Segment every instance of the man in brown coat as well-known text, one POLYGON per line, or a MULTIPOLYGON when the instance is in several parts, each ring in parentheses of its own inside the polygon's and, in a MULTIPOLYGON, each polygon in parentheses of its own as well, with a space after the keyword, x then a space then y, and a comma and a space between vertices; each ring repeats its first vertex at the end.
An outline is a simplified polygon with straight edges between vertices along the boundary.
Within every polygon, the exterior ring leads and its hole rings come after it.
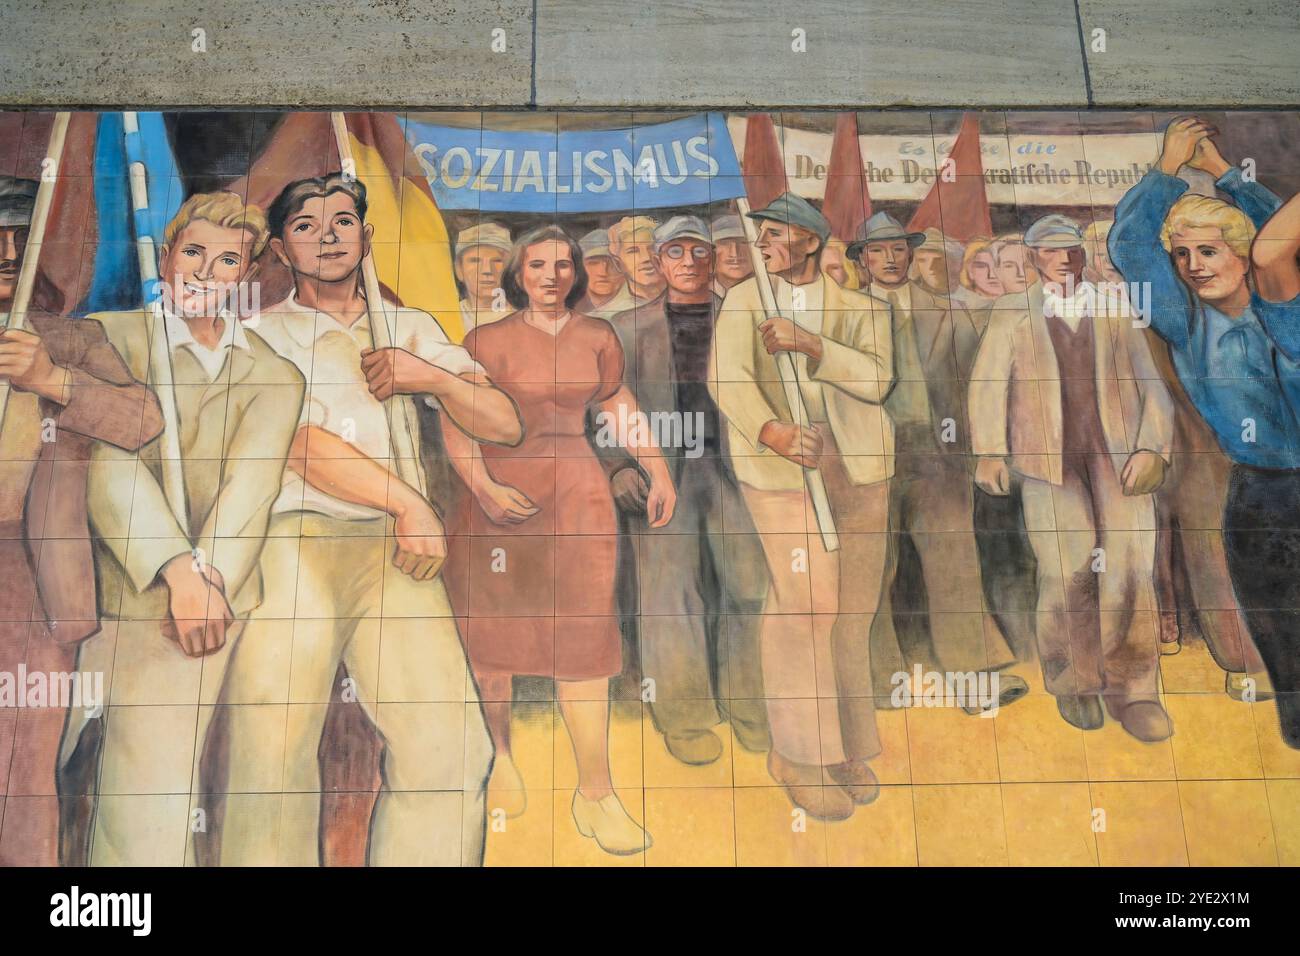
POLYGON ((1159 700, 1153 576, 1156 540, 1154 492, 1164 480, 1173 439, 1173 402, 1131 317, 1098 300, 1096 288, 1083 281, 1084 239, 1077 223, 1054 213, 1035 222, 1024 236, 1040 279, 1022 295, 998 300, 971 371, 969 409, 977 482, 989 495, 1007 495, 1014 473, 1022 479, 1024 519, 1038 563, 1037 639, 1044 682, 1065 721, 1082 730, 1098 730, 1104 723, 1103 707, 1132 737, 1148 742, 1165 740, 1174 730, 1159 700))
MULTIPOLYGON (((55 784, 55 767, 68 703, 53 691, 70 685, 60 678, 74 671, 78 643, 98 629, 94 572, 86 512, 87 461, 96 440, 133 451, 156 436, 164 426, 156 397, 132 376, 96 322, 28 312, 24 330, 6 328, 0 335, 0 377, 11 389, 0 433, 0 618, 0 854, 0 865, 57 865, 59 800, 55 784), (43 686, 51 692, 38 697, 29 692, 43 686)), ((0 178, 0 319, 6 326, 15 291, 37 183, 0 178)))

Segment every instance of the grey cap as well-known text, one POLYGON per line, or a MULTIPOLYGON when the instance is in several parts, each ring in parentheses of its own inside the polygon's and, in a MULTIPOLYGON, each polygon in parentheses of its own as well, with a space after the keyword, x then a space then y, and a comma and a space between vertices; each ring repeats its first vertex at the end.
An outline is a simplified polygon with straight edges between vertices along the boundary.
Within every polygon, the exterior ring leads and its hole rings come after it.
POLYGON ((824 243, 831 235, 831 226, 824 216, 810 203, 789 191, 776 198, 766 208, 749 213, 749 218, 756 220, 770 220, 784 223, 802 228, 815 233, 824 243))
POLYGON ((714 218, 711 223, 712 241, 716 243, 731 239, 739 239, 744 240, 746 236, 741 218, 737 215, 731 214, 724 214, 714 218))
POLYGON ((595 229, 584 235, 579 241, 579 245, 582 250, 584 259, 603 256, 613 257, 610 245, 610 237, 607 229, 595 229))
POLYGON ((708 245, 713 243, 708 225, 699 217, 685 215, 672 217, 654 230, 652 250, 657 253, 664 245, 681 238, 691 238, 708 245))
POLYGON ((875 214, 863 223, 854 242, 847 245, 846 254, 850 259, 857 259, 868 242, 905 239, 913 250, 925 242, 927 235, 923 232, 908 232, 897 219, 883 211, 875 214))
POLYGON ((30 225, 35 199, 39 185, 36 181, 0 175, 0 228, 10 228, 30 225))
POLYGON ((1031 248, 1067 248, 1084 245, 1084 237, 1080 226, 1069 217, 1059 214, 1050 214, 1034 222, 1026 231, 1024 238, 1024 245, 1031 248))

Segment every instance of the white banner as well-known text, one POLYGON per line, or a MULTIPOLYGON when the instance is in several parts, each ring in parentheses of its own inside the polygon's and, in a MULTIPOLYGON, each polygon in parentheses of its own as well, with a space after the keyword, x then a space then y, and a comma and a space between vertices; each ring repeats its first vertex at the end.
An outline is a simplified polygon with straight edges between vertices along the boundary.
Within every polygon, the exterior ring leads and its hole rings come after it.
MULTIPOLYGON (((1147 133, 1101 133, 1056 135, 982 135, 981 156, 988 200, 991 204, 1113 206, 1153 164, 1160 151, 1160 136, 1147 133)), ((872 199, 922 201, 938 177, 938 169, 951 149, 956 136, 934 137, 923 135, 861 135, 859 141, 869 193, 872 199)), ((783 143, 787 177, 793 192, 805 198, 820 199, 824 196, 833 134, 786 128, 777 132, 783 143)), ((735 115, 727 122, 743 164, 745 117, 735 115)))

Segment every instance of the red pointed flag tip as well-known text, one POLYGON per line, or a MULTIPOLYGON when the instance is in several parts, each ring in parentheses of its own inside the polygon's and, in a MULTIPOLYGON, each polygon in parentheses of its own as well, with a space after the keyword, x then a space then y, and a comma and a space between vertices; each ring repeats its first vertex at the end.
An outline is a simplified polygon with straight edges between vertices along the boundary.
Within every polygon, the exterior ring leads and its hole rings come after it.
POLYGON ((837 118, 829 163, 827 185, 822 212, 831 225, 833 237, 848 242, 855 240, 860 226, 871 216, 871 205, 861 152, 856 112, 842 112, 837 118))
POLYGON ((965 243, 978 236, 991 236, 993 232, 981 161, 978 114, 967 112, 950 153, 940 162, 939 177, 907 226, 909 231, 919 231, 932 227, 940 229, 948 238, 965 243), (951 165, 945 179, 945 166, 950 159, 951 165))
POLYGON ((747 116, 745 145, 742 168, 747 198, 753 210, 763 209, 779 196, 788 190, 783 154, 771 115, 767 113, 754 113, 747 116))
MULTIPOLYGON (((85 250, 93 251, 99 239, 95 197, 94 161, 99 113, 81 111, 71 113, 62 156, 58 157, 57 178, 45 231, 40 243, 28 246, 29 254, 40 256, 30 308, 39 311, 70 315, 87 295, 94 272, 84 259, 85 250)), ((12 170, 21 178, 40 180, 55 113, 16 114, 24 119, 21 149, 12 170)))

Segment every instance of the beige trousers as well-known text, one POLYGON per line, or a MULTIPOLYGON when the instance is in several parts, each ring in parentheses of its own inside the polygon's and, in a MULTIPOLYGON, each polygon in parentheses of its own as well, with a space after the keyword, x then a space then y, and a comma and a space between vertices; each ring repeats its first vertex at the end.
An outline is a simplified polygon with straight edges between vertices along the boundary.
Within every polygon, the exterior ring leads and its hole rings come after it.
POLYGON ((332 699, 360 700, 384 742, 383 783, 371 827, 369 862, 373 865, 481 865, 485 835, 484 790, 492 759, 491 743, 442 580, 418 582, 397 570, 391 560, 394 543, 385 520, 348 521, 294 512, 273 518, 263 559, 267 598, 252 616, 232 657, 221 698, 228 729, 227 782, 220 857, 223 865, 319 865, 320 857, 321 778, 318 755, 327 710, 332 699), (333 686, 340 661, 349 674, 344 686, 333 686))
MULTIPOLYGON (((198 767, 232 647, 237 643, 242 622, 235 623, 222 650, 203 658, 186 657, 177 643, 161 635, 159 620, 104 620, 102 630, 81 645, 77 666, 80 671, 104 674, 104 734, 97 777, 97 799, 91 828, 90 863, 94 866, 170 866, 195 865, 195 836, 206 831, 212 816, 200 794, 198 767)), ((60 763, 67 763, 91 714, 74 708, 64 734, 60 763)))
POLYGON ((762 673, 774 751, 789 760, 804 765, 827 766, 874 757, 880 753, 872 692, 869 635, 879 602, 888 547, 889 481, 857 486, 850 483, 827 426, 821 425, 825 443, 821 466, 840 538, 840 550, 826 552, 807 491, 764 491, 742 484, 742 491, 762 543, 771 580, 760 637, 762 673))

